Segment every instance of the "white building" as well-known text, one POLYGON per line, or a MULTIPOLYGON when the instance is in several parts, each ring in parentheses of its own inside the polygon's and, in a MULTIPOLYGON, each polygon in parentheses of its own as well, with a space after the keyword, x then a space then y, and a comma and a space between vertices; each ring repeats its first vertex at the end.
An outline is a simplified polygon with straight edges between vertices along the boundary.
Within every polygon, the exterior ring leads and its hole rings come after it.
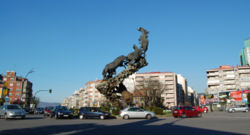
POLYGON ((225 66, 220 66, 219 68, 207 70, 207 82, 208 90, 207 88, 208 94, 217 94, 221 92, 227 92, 239 90, 250 89, 250 66, 246 65, 247 66, 239 66, 235 67, 225 66))
MULTIPOLYGON (((162 85, 160 88, 162 92, 161 97, 164 99, 163 104, 163 105, 167 107, 170 106, 175 106, 182 103, 180 102, 184 99, 179 99, 185 96, 182 95, 180 96, 177 96, 180 95, 180 94, 177 88, 177 76, 175 73, 169 72, 149 72, 147 73, 138 73, 134 74, 128 78, 124 81, 124 85, 127 87, 128 91, 133 92, 136 87, 136 90, 140 90, 144 85, 147 85, 147 82, 145 82, 149 79, 152 80, 156 80, 160 82, 162 85)), ((183 95, 183 92, 182 93, 183 95)))
POLYGON ((63 105, 69 107, 67 108, 72 108, 89 107, 100 107, 102 103, 104 103, 106 100, 105 96, 100 93, 95 87, 97 84, 101 82, 102 81, 91 81, 87 83, 86 83, 84 88, 78 89, 80 90, 75 91, 73 95, 67 98, 65 98, 62 104, 63 105))

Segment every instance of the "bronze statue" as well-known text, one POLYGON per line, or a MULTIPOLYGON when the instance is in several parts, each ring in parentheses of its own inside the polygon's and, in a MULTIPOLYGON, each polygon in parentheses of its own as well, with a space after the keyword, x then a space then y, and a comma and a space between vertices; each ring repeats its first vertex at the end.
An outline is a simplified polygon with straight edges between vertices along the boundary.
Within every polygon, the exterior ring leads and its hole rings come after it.
POLYGON ((148 36, 147 36, 149 32, 143 28, 141 27, 139 27, 138 30, 139 31, 143 32, 142 33, 142 34, 139 39, 141 46, 142 51, 143 49, 144 58, 145 56, 145 52, 147 51, 148 47, 148 38, 147 40, 148 36))
POLYGON ((106 96, 106 98, 110 100, 112 102, 119 101, 119 98, 121 94, 126 88, 123 84, 124 79, 125 79, 136 72, 141 68, 147 65, 148 64, 145 58, 145 54, 148 48, 148 42, 149 44, 148 37, 148 31, 141 27, 140 28, 139 26, 138 31, 142 32, 141 37, 140 35, 139 41, 141 45, 139 49, 136 45, 133 46, 134 50, 133 52, 129 53, 127 57, 122 55, 118 57, 112 62, 106 65, 102 73, 103 77, 103 81, 95 87, 101 92, 99 93, 101 93, 106 96), (125 70, 121 71, 119 74, 115 75, 116 73, 116 69, 121 66, 125 66, 125 70))
POLYGON ((129 64, 137 63, 142 56, 143 52, 143 49, 142 48, 138 49, 139 48, 135 45, 133 46, 134 50, 133 52, 129 53, 127 59, 129 64))
POLYGON ((121 55, 122 56, 117 57, 114 61, 106 65, 102 73, 103 77, 105 80, 109 78, 112 78, 113 75, 116 74, 116 68, 118 68, 120 66, 124 66, 126 68, 124 64, 124 63, 127 58, 125 56, 121 55))

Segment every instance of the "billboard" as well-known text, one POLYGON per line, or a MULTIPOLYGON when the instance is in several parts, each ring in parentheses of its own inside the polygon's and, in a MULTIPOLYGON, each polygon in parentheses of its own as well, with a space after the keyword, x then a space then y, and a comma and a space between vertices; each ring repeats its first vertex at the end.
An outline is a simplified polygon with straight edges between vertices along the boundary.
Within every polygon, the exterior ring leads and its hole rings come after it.
POLYGON ((235 100, 236 101, 242 101, 242 92, 240 91, 231 91, 230 94, 230 98, 235 100))

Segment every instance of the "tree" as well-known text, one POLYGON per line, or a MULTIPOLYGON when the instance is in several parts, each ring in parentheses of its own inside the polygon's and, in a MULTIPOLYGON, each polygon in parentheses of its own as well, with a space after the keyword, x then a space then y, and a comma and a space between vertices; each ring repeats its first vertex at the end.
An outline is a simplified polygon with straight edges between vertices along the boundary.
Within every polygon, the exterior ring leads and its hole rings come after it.
POLYGON ((163 91, 165 86, 157 80, 149 79, 144 79, 144 81, 142 85, 140 83, 140 88, 137 90, 143 91, 145 95, 145 107, 150 107, 151 109, 155 106, 160 107, 162 107, 163 99, 162 101, 161 95, 163 91))
POLYGON ((133 96, 130 92, 126 91, 123 91, 122 94, 122 99, 126 105, 127 106, 134 104, 133 103, 133 96))
POLYGON ((33 104, 33 107, 30 109, 35 109, 39 103, 40 101, 41 100, 37 97, 33 96, 31 99, 31 104, 33 104))

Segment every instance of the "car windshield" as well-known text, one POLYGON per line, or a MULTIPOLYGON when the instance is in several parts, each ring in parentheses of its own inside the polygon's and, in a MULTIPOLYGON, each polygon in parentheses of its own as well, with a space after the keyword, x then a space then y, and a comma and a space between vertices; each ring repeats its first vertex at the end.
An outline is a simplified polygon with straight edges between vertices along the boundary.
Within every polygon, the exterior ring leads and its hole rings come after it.
POLYGON ((22 109, 20 106, 16 105, 7 105, 7 109, 22 109))
POLYGON ((174 107, 174 110, 180 110, 180 107, 174 107))
POLYGON ((64 106, 59 106, 58 105, 57 110, 66 110, 68 109, 64 106))

